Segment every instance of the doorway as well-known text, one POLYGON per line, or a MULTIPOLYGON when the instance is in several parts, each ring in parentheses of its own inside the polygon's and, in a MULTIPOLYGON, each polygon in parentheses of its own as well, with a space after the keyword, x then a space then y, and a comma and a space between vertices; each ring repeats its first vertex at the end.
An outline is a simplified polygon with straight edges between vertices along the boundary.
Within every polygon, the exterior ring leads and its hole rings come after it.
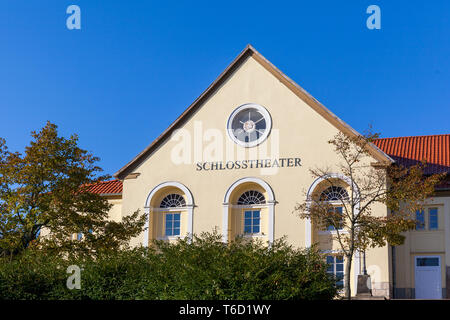
POLYGON ((415 256, 415 299, 442 299, 441 267, 441 260, 439 256, 415 256))

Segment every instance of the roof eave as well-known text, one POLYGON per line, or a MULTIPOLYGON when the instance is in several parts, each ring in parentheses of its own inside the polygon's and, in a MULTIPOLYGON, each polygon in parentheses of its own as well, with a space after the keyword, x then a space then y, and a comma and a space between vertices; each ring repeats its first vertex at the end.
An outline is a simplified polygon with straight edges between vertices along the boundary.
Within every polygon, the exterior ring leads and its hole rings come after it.
POLYGON ((148 146, 128 163, 116 172, 113 176, 119 179, 125 179, 126 173, 132 170, 137 166, 136 162, 142 157, 150 153, 163 139, 167 135, 175 129, 177 125, 181 123, 181 122, 187 115, 195 110, 197 106, 201 105, 202 102, 207 99, 222 82, 226 80, 226 76, 230 74, 234 71, 237 66, 239 61, 246 59, 251 53, 252 48, 249 44, 232 62, 210 85, 181 115, 148 146))

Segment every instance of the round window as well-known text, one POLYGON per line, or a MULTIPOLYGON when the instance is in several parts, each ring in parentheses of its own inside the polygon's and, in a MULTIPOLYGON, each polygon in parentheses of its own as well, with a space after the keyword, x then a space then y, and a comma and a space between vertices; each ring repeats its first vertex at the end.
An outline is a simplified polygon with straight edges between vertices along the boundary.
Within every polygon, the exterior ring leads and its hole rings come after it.
POLYGON ((233 141, 242 146, 248 147, 252 147, 257 145, 266 139, 269 134, 271 127, 271 120, 270 115, 264 107, 256 104, 246 104, 239 107, 233 112, 229 118, 227 126, 227 130, 230 137, 233 141))

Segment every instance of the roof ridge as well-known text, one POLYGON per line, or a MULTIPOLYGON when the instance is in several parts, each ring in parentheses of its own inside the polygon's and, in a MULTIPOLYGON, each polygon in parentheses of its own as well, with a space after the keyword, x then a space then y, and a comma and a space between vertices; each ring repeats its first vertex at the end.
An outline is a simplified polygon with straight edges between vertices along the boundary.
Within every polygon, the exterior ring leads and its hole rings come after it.
POLYGON ((374 139, 375 141, 379 140, 388 139, 393 139, 410 138, 418 138, 425 137, 423 138, 430 137, 435 137, 446 136, 450 136, 450 134, 434 134, 432 135, 424 135, 408 136, 390 137, 386 137, 374 139))
POLYGON ((119 179, 113 179, 111 180, 99 181, 96 183, 106 183, 118 181, 122 181, 119 179))
POLYGON ((121 181, 120 179, 115 179, 111 180, 99 181, 86 184, 87 185, 91 185, 103 183, 108 183, 112 182, 121 181))

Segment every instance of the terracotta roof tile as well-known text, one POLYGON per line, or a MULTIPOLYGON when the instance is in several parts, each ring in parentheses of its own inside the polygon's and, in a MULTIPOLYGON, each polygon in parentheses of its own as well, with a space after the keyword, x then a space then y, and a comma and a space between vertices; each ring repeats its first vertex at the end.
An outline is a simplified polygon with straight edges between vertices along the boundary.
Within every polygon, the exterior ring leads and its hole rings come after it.
POLYGON ((381 149, 398 163, 405 166, 410 166, 418 163, 423 160, 427 161, 428 166, 424 169, 425 174, 444 173, 450 173, 450 134, 444 134, 442 135, 417 136, 386 138, 377 139, 374 143, 377 147, 381 149))
POLYGON ((105 195, 106 194, 115 194, 119 195, 123 193, 122 192, 123 184, 121 180, 111 180, 109 181, 104 181, 93 184, 89 186, 87 190, 92 193, 101 194, 105 195))

